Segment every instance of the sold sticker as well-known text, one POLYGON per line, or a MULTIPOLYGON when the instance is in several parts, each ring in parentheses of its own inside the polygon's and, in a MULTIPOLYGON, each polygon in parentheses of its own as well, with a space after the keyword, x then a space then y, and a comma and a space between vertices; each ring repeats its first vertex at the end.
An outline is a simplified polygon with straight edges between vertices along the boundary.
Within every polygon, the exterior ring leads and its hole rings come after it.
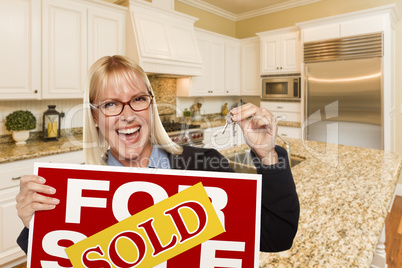
POLYGON ((66 249, 67 254, 74 267, 153 267, 171 258, 220 234, 225 231, 211 203, 202 183, 198 183, 112 226, 81 241, 66 249))

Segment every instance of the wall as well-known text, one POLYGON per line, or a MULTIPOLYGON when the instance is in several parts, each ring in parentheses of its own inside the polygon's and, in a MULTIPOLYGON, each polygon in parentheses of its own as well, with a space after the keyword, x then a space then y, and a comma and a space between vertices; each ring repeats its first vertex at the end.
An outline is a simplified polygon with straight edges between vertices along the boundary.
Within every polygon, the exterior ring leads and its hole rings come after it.
POLYGON ((195 27, 201 28, 210 31, 232 37, 236 37, 236 26, 235 22, 221 17, 194 7, 190 6, 178 1, 175 1, 175 11, 181 12, 197 18, 199 18, 199 20, 195 22, 195 27))

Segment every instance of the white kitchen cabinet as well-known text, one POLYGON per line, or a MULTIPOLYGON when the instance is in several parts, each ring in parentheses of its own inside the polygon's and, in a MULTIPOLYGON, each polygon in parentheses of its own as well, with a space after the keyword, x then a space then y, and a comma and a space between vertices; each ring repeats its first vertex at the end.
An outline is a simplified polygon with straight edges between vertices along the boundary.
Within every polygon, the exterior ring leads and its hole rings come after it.
POLYGON ((233 130, 232 126, 228 126, 226 130, 222 135, 222 133, 224 126, 215 127, 211 128, 207 128, 204 133, 204 148, 213 148, 217 150, 221 150, 229 148, 235 146, 240 145, 245 143, 243 135, 240 128, 236 123, 235 128, 235 133, 233 136, 233 130))
POLYGON ((225 95, 240 95, 240 68, 241 64, 240 57, 240 44, 238 40, 226 40, 225 43, 225 95))
POLYGON ((302 33, 303 38, 303 42, 310 42, 324 40, 338 38, 340 37, 340 24, 335 24, 322 25, 312 28, 303 30, 302 33))
POLYGON ((2 99, 45 99, 82 98, 85 81, 88 67, 101 56, 117 54, 125 54, 125 24, 126 8, 99 1, 76 0, 78 1, 61 0, 1 0, 0 5, 0 33, 3 39, 0 43, 0 60, 7 63, 0 66, 0 95, 2 99))
POLYGON ((283 29, 259 33, 258 34, 261 39, 261 55, 260 74, 263 75, 286 73, 297 73, 301 72, 301 51, 300 30, 294 27, 291 27, 283 29))
POLYGON ((286 141, 286 137, 287 138, 301 139, 301 128, 297 127, 282 126, 278 126, 278 131, 277 133, 283 137, 286 141))
POLYGON ((177 96, 227 96, 240 95, 240 45, 239 40, 227 37, 200 29, 196 29, 197 40, 200 51, 203 64, 203 75, 190 78, 179 78, 177 82, 177 96))
POLYGON ((41 21, 40 12, 40 0, 2 0, 0 3, 0 34, 1 38, 0 45, 0 80, 0 97, 2 100, 9 99, 36 99, 40 95, 41 85, 41 33, 40 25, 41 21))
POLYGON ((23 160, 0 164, 2 175, 0 179, 0 267, 12 267, 25 261, 26 259, 25 254, 16 243, 16 240, 20 232, 23 228, 23 225, 17 214, 15 198, 19 191, 19 180, 22 175, 26 175, 33 174, 33 166, 34 162, 74 163, 75 164, 79 164, 84 163, 84 155, 82 151, 72 152, 24 160, 23 160))
POLYGON ((197 41, 201 51, 201 56, 203 64, 203 75, 193 78, 193 88, 192 88, 194 95, 223 95, 225 88, 225 45, 224 40, 215 37, 200 30, 196 31, 197 41))
POLYGON ((83 94, 83 87, 85 79, 87 67, 87 8, 83 3, 60 0, 43 0, 43 4, 42 13, 44 18, 42 28, 42 46, 43 50, 42 61, 42 78, 42 96, 44 99, 55 98, 82 98, 83 94))
POLYGON ((125 29, 125 15, 122 11, 116 12, 109 7, 105 8, 82 1, 73 2, 64 0, 43 0, 42 13, 44 18, 42 28, 42 46, 43 50, 42 57, 42 86, 43 90, 42 95, 43 99, 82 98, 84 89, 85 81, 88 69, 92 63, 102 56, 118 54, 124 54, 125 41, 124 37, 125 29))
MULTIPOLYGON (((194 79, 190 78, 193 83, 190 88, 191 92, 189 95, 196 95, 194 96, 205 95, 207 91, 209 93, 212 81, 212 80, 208 79, 204 79, 204 77, 210 77, 212 71, 209 66, 213 65, 213 60, 210 54, 210 50, 212 50, 212 46, 208 39, 198 38, 197 40, 203 64, 203 73, 202 77, 196 78, 194 79)), ((221 53, 219 58, 215 59, 216 61, 221 63, 221 71, 223 71, 223 62, 222 60, 223 54, 221 53)), ((217 54, 219 46, 215 44, 215 54, 217 54)))
POLYGON ((93 7, 88 10, 88 68, 96 61, 103 56, 120 55, 125 55, 125 10, 116 11, 105 8, 93 7))
MULTIPOLYGON (((301 102, 271 102, 263 101, 260 103, 260 107, 268 109, 272 113, 276 116, 278 121, 301 122, 301 102)), ((285 138, 289 137, 290 138, 301 139, 301 127, 282 126, 278 125, 278 134, 285 138)))
POLYGON ((241 84, 241 96, 261 96, 261 89, 260 66, 260 44, 258 36, 257 37, 241 40, 241 64, 240 62, 241 69, 241 84))
POLYGON ((277 102, 261 101, 260 103, 260 107, 265 108, 271 112, 283 121, 297 122, 301 122, 301 103, 299 102, 277 102))
POLYGON ((19 191, 19 186, 9 188, 5 189, 0 189, 0 238, 1 242, 0 247, 0 267, 12 267, 25 261, 26 261, 26 256, 24 252, 20 249, 16 242, 17 237, 23 228, 23 224, 17 215, 15 198, 19 191))
POLYGON ((322 19, 322 23, 318 23, 316 22, 309 27, 308 24, 299 24, 303 25, 302 36, 304 42, 311 42, 324 40, 350 36, 367 34, 372 33, 379 32, 383 31, 384 27, 384 17, 380 15, 375 16, 354 18, 352 19, 340 18, 334 21, 328 21, 328 19, 322 19))

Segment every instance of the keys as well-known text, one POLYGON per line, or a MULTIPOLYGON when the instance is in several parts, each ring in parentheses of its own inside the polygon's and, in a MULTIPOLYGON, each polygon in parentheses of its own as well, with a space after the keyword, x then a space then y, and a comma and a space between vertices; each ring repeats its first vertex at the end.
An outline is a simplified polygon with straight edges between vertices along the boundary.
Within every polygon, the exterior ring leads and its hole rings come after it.
POLYGON ((236 124, 232 121, 233 122, 232 125, 232 136, 235 137, 236 133, 236 124))
POLYGON ((231 123, 233 126, 233 130, 235 129, 235 125, 231 118, 232 114, 231 116, 231 113, 228 113, 225 117, 226 123, 223 129, 222 134, 224 134, 226 130, 226 129, 231 123))

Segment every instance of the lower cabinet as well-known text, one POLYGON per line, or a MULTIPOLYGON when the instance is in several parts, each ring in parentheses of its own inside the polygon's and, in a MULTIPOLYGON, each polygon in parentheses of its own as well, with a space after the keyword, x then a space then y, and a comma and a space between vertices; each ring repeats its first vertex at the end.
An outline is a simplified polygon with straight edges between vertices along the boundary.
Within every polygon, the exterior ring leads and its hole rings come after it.
POLYGON ((261 101, 260 106, 263 108, 265 108, 271 112, 276 116, 278 120, 294 122, 300 122, 301 120, 301 106, 300 102, 281 102, 261 101))
MULTIPOLYGON (((283 102, 265 101, 261 101, 260 107, 267 109, 276 116, 278 121, 301 122, 301 102, 283 102)), ((288 137, 290 138, 301 139, 301 127, 281 126, 279 122, 278 133, 284 138, 288 137)))
POLYGON ((25 254, 16 243, 16 240, 20 232, 23 228, 23 224, 17 214, 15 198, 19 191, 19 180, 21 176, 26 175, 33 174, 33 168, 34 162, 46 162, 69 163, 73 163, 77 164, 84 163, 84 155, 82 151, 72 152, 24 160, 23 160, 6 163, 0 165, 2 171, 2 175, 0 178, 0 267, 10 268, 27 260, 25 254))
POLYGON ((15 198, 19 191, 19 186, 15 186, 10 188, 0 190, 0 220, 1 218, 0 227, 0 267, 12 267, 26 260, 25 254, 19 247, 16 243, 16 240, 20 232, 23 228, 23 224, 17 215, 15 204, 16 205, 15 198))
POLYGON ((280 126, 278 128, 278 134, 285 139, 288 138, 301 139, 301 128, 296 127, 280 126))
POLYGON ((214 127, 206 129, 204 133, 204 148, 213 148, 219 151, 225 149, 245 143, 244 137, 240 128, 236 123, 235 128, 235 133, 233 134, 233 126, 228 126, 223 134, 222 133, 224 126, 214 127))

